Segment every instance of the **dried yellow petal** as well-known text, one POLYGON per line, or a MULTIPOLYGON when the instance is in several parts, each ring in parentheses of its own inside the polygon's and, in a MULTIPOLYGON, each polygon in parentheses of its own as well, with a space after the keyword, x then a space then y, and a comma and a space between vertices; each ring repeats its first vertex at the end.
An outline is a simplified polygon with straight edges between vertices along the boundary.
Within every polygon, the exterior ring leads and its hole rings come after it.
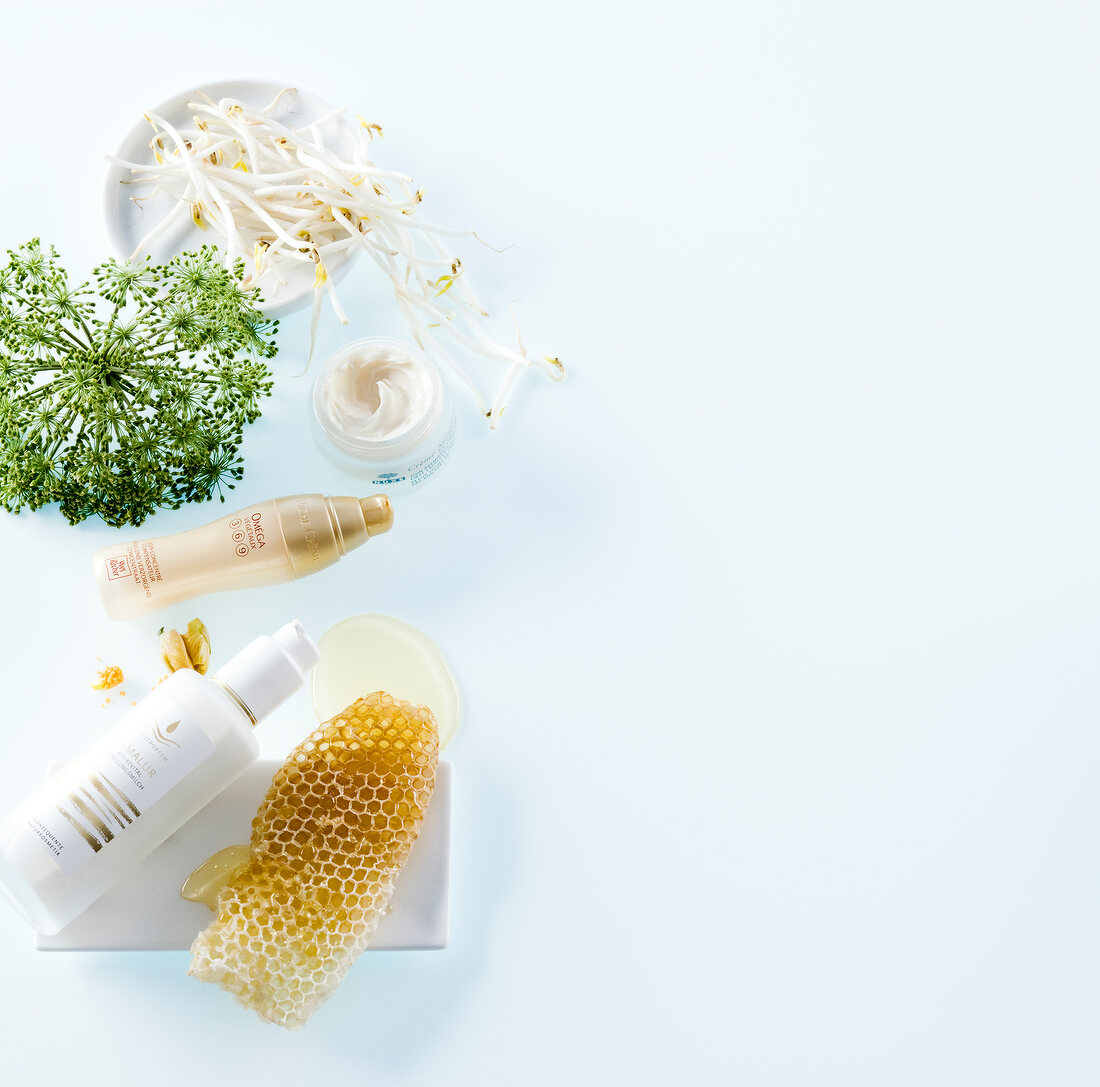
POLYGON ((204 623, 197 618, 191 620, 185 633, 181 635, 176 629, 160 629, 160 645, 162 657, 170 672, 186 669, 191 669, 203 674, 207 672, 211 651, 211 645, 208 633, 204 623))
POLYGON ((207 628, 201 620, 194 618, 189 623, 187 629, 181 636, 192 666, 198 673, 203 674, 207 673, 211 651, 211 644, 207 628))
POLYGON ((162 658, 170 672, 192 668, 190 658, 180 633, 174 629, 169 630, 162 630, 160 636, 160 646, 162 658))

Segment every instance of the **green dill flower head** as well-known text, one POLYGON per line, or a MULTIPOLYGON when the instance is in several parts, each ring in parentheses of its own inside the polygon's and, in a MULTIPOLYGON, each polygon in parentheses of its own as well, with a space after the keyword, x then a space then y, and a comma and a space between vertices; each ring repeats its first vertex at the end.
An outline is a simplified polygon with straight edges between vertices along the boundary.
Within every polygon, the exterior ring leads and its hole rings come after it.
POLYGON ((244 265, 228 273, 211 245, 179 256, 164 265, 107 261, 94 270, 95 283, 72 288, 55 252, 36 239, 9 253, 9 263, 0 270, 0 506, 15 513, 57 502, 71 524, 96 515, 111 525, 138 525, 155 510, 223 496, 244 473, 239 451, 245 425, 260 417, 259 402, 271 393, 273 375, 263 360, 275 357, 277 321, 268 321, 256 307, 259 293, 238 288, 244 265))

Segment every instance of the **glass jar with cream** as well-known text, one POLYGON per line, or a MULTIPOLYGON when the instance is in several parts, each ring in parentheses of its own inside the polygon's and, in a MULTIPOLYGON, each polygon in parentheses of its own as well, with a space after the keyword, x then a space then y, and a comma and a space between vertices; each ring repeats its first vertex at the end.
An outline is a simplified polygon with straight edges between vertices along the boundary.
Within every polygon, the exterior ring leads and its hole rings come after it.
POLYGON ((337 469, 361 482, 384 486, 390 494, 420 487, 439 472, 451 454, 455 435, 455 411, 437 366, 423 352, 411 344, 388 338, 365 338, 346 345, 326 362, 313 387, 314 433, 322 453, 337 469))

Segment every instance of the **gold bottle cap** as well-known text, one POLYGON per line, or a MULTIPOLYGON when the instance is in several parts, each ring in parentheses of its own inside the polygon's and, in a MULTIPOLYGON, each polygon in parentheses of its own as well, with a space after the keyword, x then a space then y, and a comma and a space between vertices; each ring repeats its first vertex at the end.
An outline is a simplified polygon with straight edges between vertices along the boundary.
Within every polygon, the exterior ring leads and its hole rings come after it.
POLYGON ((393 509, 386 494, 378 494, 373 496, 359 499, 359 503, 366 526, 367 535, 371 537, 385 533, 392 527, 394 519, 393 509))

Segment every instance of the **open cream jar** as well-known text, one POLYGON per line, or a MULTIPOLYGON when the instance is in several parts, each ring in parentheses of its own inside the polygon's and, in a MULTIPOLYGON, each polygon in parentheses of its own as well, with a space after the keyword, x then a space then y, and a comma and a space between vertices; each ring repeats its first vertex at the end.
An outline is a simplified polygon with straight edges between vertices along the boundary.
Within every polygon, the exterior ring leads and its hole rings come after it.
POLYGON ((423 352, 411 344, 388 338, 365 338, 346 345, 326 362, 313 386, 314 433, 323 455, 343 473, 392 493, 413 489, 424 484, 444 466, 454 445, 455 413, 437 367, 423 352))

